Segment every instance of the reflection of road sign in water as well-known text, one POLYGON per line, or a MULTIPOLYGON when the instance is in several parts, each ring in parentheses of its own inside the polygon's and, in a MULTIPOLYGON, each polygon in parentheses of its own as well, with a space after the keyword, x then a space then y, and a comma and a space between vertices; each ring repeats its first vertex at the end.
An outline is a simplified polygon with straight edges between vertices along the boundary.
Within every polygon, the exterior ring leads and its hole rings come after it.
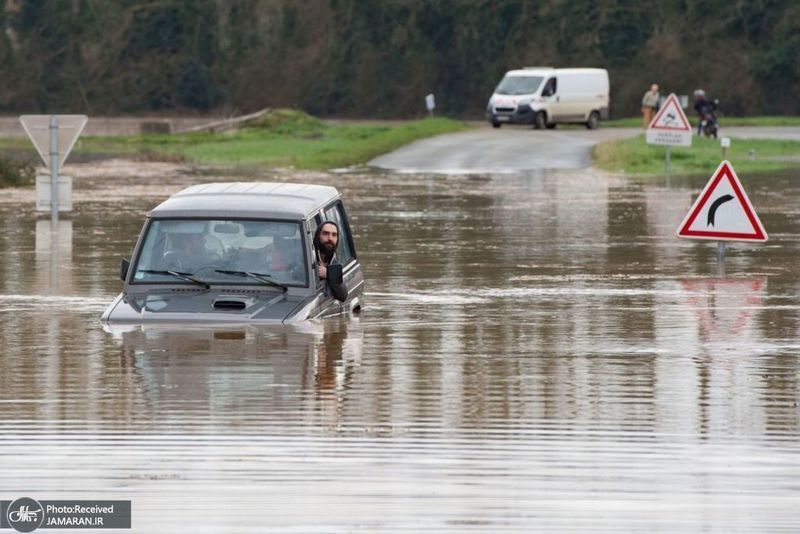
POLYGON ((729 162, 723 161, 705 187, 678 228, 677 233, 678 237, 700 239, 743 241, 766 241, 768 237, 764 228, 732 167, 729 162))
POLYGON ((682 288, 686 292, 685 303, 696 315, 701 336, 707 341, 736 344, 738 337, 750 329, 752 316, 761 308, 766 281, 763 277, 752 279, 697 279, 680 281, 682 288))
POLYGON ((648 144, 666 145, 671 146, 675 145, 680 146, 691 146, 692 138, 692 129, 686 116, 681 107, 675 94, 670 94, 667 98, 662 106, 649 125, 646 134, 646 139, 648 144))

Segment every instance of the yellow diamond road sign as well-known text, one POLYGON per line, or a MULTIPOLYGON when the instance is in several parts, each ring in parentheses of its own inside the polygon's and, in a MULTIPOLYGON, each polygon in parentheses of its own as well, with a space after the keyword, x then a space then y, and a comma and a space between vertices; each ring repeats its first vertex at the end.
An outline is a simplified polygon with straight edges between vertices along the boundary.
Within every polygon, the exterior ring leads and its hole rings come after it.
MULTIPOLYGON (((56 115, 58 158, 58 171, 64 163, 89 119, 86 115, 56 115)), ((19 120, 30 138, 46 166, 50 169, 51 159, 51 115, 22 115, 19 120)))

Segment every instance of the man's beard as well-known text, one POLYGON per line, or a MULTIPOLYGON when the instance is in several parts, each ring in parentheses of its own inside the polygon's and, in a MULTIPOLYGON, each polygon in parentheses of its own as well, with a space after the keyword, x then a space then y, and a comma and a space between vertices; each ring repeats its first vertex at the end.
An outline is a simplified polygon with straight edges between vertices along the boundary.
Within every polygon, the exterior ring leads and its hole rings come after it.
POLYGON ((333 257, 336 249, 336 245, 331 243, 320 243, 320 250, 323 256, 328 260, 333 257))

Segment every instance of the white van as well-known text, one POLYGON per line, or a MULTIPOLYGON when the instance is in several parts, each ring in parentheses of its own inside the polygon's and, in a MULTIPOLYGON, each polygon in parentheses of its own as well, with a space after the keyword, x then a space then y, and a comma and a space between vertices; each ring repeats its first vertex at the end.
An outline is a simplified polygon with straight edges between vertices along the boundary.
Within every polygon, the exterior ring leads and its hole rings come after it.
POLYGON ((588 68, 556 69, 549 67, 527 67, 523 69, 508 71, 498 85, 488 103, 487 110, 487 118, 494 128, 499 128, 503 123, 532 124, 537 128, 553 128, 559 123, 584 123, 588 129, 597 128, 600 118, 607 119, 609 106, 609 78, 606 69, 588 68))

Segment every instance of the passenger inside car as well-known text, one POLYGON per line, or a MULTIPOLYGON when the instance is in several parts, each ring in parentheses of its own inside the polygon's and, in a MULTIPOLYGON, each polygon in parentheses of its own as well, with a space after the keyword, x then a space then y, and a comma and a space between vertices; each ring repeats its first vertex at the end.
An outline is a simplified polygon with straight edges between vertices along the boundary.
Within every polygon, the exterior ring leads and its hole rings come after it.
POLYGON ((166 269, 176 270, 184 272, 192 272, 198 267, 220 259, 219 255, 208 250, 206 246, 207 242, 203 233, 170 233, 168 238, 167 249, 163 257, 163 267, 166 269))
POLYGON ((302 259, 302 252, 299 239, 295 238, 275 237, 270 248, 268 263, 269 271, 282 278, 297 280, 301 278, 303 264, 302 259))

